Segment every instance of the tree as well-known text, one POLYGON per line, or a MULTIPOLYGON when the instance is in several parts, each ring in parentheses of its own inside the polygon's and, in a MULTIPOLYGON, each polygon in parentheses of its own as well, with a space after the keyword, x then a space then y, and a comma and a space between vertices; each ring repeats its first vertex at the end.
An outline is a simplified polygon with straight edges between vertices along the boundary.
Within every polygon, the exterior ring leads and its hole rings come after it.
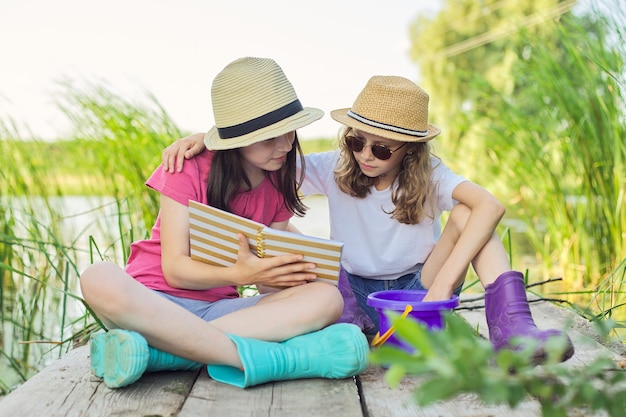
POLYGON ((448 157, 454 158, 462 137, 465 165, 458 168, 471 168, 474 162, 466 159, 468 142, 466 135, 472 137, 475 120, 469 118, 469 113, 476 105, 476 100, 482 98, 482 93, 472 87, 476 82, 489 84, 494 90, 509 94, 513 92, 516 82, 513 78, 512 69, 525 52, 526 40, 519 32, 524 28, 530 36, 549 38, 554 28, 539 24, 547 20, 557 18, 570 9, 574 2, 570 0, 561 2, 554 0, 505 0, 499 1, 445 0, 441 12, 433 18, 419 16, 410 27, 411 46, 410 55, 419 68, 421 76, 420 84, 431 94, 430 108, 433 121, 443 128, 444 133, 439 141, 444 151, 449 153, 448 157))
MULTIPOLYGON (((600 6, 572 9, 573 2, 531 1, 476 2, 461 0, 450 0, 435 20, 418 19, 413 26, 412 55, 418 64, 423 78, 422 84, 431 94, 433 120, 444 128, 441 150, 451 156, 461 147, 455 168, 489 187, 507 201, 514 216, 525 221, 529 239, 544 261, 546 275, 554 272, 553 265, 566 277, 571 289, 597 284, 626 258, 626 245, 623 233, 626 228, 626 139, 624 95, 624 80, 626 52, 624 26, 624 0, 615 0, 603 10, 600 6)), ((623 280, 623 274, 613 274, 621 280, 612 284, 611 295, 623 280)))

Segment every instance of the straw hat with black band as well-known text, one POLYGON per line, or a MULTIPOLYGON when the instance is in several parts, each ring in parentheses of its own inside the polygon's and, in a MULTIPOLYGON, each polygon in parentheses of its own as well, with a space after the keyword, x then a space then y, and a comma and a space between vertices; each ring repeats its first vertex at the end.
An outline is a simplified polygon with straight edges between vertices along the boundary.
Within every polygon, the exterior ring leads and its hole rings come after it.
POLYGON ((428 141, 440 134, 441 130, 437 127, 428 123, 428 114, 429 94, 413 82, 405 78, 397 76, 373 76, 368 82, 356 99, 352 107, 331 111, 331 117, 335 120, 352 128, 389 139, 405 142, 423 142, 428 141))
POLYGON ((265 58, 245 57, 234 61, 225 67, 214 79, 211 91, 215 125, 205 134, 204 142, 208 150, 222 150, 243 147, 262 141, 280 136, 303 127, 323 117, 323 110, 302 106, 293 87, 279 66, 273 60, 265 58))

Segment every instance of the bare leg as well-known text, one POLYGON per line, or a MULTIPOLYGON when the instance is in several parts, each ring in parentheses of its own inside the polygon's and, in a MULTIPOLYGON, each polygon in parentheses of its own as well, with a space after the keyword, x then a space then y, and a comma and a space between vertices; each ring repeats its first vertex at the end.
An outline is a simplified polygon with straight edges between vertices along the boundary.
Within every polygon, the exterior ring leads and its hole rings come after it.
POLYGON ((463 283, 470 261, 484 288, 494 282, 499 275, 511 269, 507 254, 498 236, 495 232, 491 235, 483 246, 477 250, 471 248, 469 244, 465 245, 460 240, 470 215, 470 211, 466 206, 459 204, 452 210, 442 233, 431 254, 425 263, 422 272, 422 283, 427 288, 431 288, 436 276, 450 276, 451 288, 456 288, 463 283), (443 272, 444 264, 447 269, 443 272))
POLYGON ((225 332, 244 337, 260 338, 272 341, 281 341, 297 335, 316 330, 334 322, 340 314, 343 306, 340 294, 335 287, 321 283, 310 284, 267 296, 259 305, 230 314, 212 322, 206 322, 183 308, 156 294, 139 283, 118 266, 107 261, 91 265, 81 276, 81 289, 87 302, 101 320, 110 328, 120 328, 136 331, 145 337, 149 344, 156 348, 201 363, 214 363, 240 367, 241 363, 235 345, 225 332))
POLYGON ((327 283, 319 282, 289 288, 266 296, 255 306, 237 311, 219 318, 210 322, 214 326, 226 332, 241 336, 270 341, 283 341, 297 335, 308 333, 320 329, 336 322, 340 316, 343 308, 343 300, 340 293, 335 286, 327 283))

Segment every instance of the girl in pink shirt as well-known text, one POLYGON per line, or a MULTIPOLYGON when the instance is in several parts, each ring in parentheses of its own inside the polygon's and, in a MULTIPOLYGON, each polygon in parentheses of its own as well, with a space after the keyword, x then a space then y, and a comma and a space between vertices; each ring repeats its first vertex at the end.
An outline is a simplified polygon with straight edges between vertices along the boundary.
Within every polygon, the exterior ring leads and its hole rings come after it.
POLYGON ((315 281, 316 275, 308 272, 315 264, 300 262, 302 255, 296 254, 259 259, 250 251, 246 237, 239 233, 239 257, 232 267, 217 267, 190 258, 188 201, 193 200, 214 206, 278 229, 286 230, 290 216, 304 214, 305 208, 297 193, 302 177, 296 180, 296 159, 302 155, 295 130, 321 118, 323 111, 301 105, 292 86, 278 65, 270 59, 243 58, 230 63, 213 79, 212 96, 215 126, 203 137, 207 150, 189 161, 183 171, 172 176, 159 167, 146 183, 161 193, 161 208, 149 239, 133 243, 125 270, 110 262, 96 263, 85 270, 80 279, 83 296, 91 308, 109 330, 91 337, 91 370, 112 389, 131 384, 148 371, 194 369, 208 363, 208 373, 213 379, 243 388, 269 381, 313 377, 342 378, 357 375, 367 367, 368 343, 358 326, 335 323, 343 308, 342 296, 334 285, 315 281), (240 298, 236 286, 283 287, 283 291, 254 297, 240 298))

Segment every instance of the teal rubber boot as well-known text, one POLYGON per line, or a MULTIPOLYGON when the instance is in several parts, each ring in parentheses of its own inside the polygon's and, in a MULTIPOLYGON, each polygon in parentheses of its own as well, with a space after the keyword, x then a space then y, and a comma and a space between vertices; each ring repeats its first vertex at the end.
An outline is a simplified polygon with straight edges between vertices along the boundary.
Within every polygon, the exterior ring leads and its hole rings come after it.
POLYGON ((90 339, 90 368, 92 373, 96 376, 100 378, 104 378, 104 358, 105 342, 106 332, 100 332, 91 334, 90 339))
POLYGON ((209 375, 216 381, 244 388, 271 381, 321 377, 335 379, 351 377, 364 371, 368 366, 369 347, 366 337, 357 326, 345 323, 331 325, 321 330, 292 338, 282 343, 269 342, 229 335, 237 347, 238 353, 243 364, 243 370, 225 365, 211 365, 207 367, 209 375))
POLYGON ((120 388, 134 383, 146 372, 170 370, 192 370, 200 368, 201 364, 149 347, 145 338, 136 332, 118 329, 114 329, 104 333, 93 334, 90 341, 91 369, 96 376, 104 379, 105 385, 110 388, 120 388))

